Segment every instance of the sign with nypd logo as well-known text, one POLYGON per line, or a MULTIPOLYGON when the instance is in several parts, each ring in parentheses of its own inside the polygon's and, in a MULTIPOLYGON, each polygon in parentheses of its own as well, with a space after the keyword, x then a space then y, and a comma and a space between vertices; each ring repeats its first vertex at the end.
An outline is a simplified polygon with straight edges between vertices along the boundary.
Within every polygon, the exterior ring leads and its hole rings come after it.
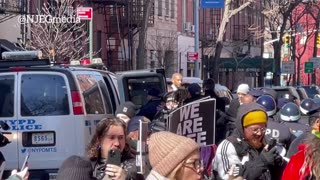
POLYGON ((177 109, 169 114, 169 131, 174 133, 188 137, 193 139, 201 146, 205 146, 215 144, 215 121, 216 103, 216 99, 212 98, 210 99, 203 99, 199 101, 195 101, 185 105, 177 109))

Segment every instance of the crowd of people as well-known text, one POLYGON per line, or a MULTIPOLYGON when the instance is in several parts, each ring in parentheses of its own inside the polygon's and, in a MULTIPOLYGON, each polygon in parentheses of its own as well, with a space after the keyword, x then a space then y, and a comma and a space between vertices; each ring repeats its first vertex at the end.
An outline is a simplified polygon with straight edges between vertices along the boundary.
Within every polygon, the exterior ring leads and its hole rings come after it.
MULTIPOLYGON (((57 180, 144 180, 172 180, 225 179, 229 180, 238 179, 254 180, 259 179, 265 180, 290 179, 320 179, 320 105, 311 99, 305 99, 299 105, 291 98, 278 98, 277 92, 269 88, 250 88, 248 84, 240 84, 237 89, 237 97, 230 102, 230 106, 226 110, 226 100, 218 96, 215 92, 215 83, 211 78, 205 81, 203 87, 195 83, 190 85, 186 88, 182 88, 183 76, 176 72, 172 77, 172 83, 167 93, 163 94, 156 88, 150 88, 148 92, 147 103, 138 109, 135 104, 129 101, 118 106, 114 117, 102 119, 97 126, 94 135, 88 145, 87 150, 87 156, 83 157, 74 155, 66 159, 58 171, 57 180), (169 113, 179 107, 205 97, 216 98, 216 131, 214 151, 205 162, 201 147, 192 139, 167 131, 168 117, 169 113), (148 124, 148 137, 145 144, 148 148, 142 165, 137 155, 141 150, 139 144, 139 129, 140 121, 148 124), (144 167, 144 172, 139 171, 137 166, 144 167)), ((13 180, 17 178, 28 179, 28 169, 20 172, 14 172, 9 179, 13 180)))

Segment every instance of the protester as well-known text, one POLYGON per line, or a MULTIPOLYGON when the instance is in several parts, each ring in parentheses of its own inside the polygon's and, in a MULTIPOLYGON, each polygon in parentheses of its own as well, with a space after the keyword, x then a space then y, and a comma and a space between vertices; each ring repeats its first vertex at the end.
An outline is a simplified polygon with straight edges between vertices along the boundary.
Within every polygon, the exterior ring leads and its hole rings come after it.
POLYGON ((179 73, 175 73, 172 75, 171 82, 172 80, 172 85, 168 87, 169 92, 174 91, 176 91, 181 87, 183 78, 181 74, 179 73))
POLYGON ((284 168, 285 164, 282 158, 276 153, 276 147, 274 147, 269 150, 267 148, 267 143, 265 139, 265 135, 267 124, 267 114, 262 106, 253 102, 252 103, 244 104, 239 107, 235 132, 225 140, 219 144, 213 163, 214 174, 221 179, 230 179, 228 172, 233 164, 239 167, 238 175, 233 174, 233 178, 239 176, 245 179, 251 180, 258 179, 277 179, 281 177, 283 168, 284 168))
POLYGON ((223 112, 225 112, 225 101, 216 94, 215 89, 215 83, 213 79, 208 79, 204 82, 203 86, 204 92, 205 93, 204 96, 207 97, 205 96, 210 96, 210 98, 215 98, 216 100, 216 109, 218 109, 222 111, 223 112))
POLYGON ((160 180, 158 179, 167 180, 184 180, 189 179, 196 180, 200 180, 202 176, 203 167, 202 162, 200 159, 199 147, 197 143, 193 140, 189 138, 182 136, 169 132, 158 132, 151 135, 149 143, 149 158, 152 168, 152 170, 146 180, 160 180))
POLYGON ((148 90, 147 97, 147 103, 141 107, 139 113, 138 111, 137 116, 144 116, 151 120, 153 120, 156 114, 161 103, 160 90, 156 88, 152 88, 148 90))
POLYGON ((94 169, 94 177, 100 180, 107 175, 112 177, 112 179, 138 179, 139 177, 136 172, 137 170, 135 164, 135 156, 132 155, 126 138, 127 134, 127 128, 125 122, 124 122, 118 118, 106 118, 101 120, 97 126, 95 133, 88 146, 87 151, 88 156, 93 165, 94 169), (121 150, 121 166, 107 164, 107 160, 108 154, 110 150, 121 150))
MULTIPOLYGON (((130 147, 134 149, 135 151, 137 148, 137 142, 139 138, 139 129, 140 121, 145 122, 149 124, 150 124, 150 120, 147 118, 143 116, 134 116, 129 122, 127 128, 128 138, 131 140, 127 143, 129 143, 130 147)), ((150 129, 147 130, 149 131, 148 134, 150 131, 150 129)))
POLYGON ((237 95, 238 97, 234 99, 230 102, 230 107, 227 112, 227 115, 231 117, 236 118, 237 114, 237 111, 240 105, 243 104, 243 98, 249 93, 249 89, 250 89, 248 84, 240 84, 237 89, 237 95))
POLYGON ((95 180, 97 179, 93 177, 93 169, 90 161, 85 159, 84 158, 79 156, 74 155, 69 157, 62 163, 62 165, 59 169, 57 176, 57 180, 95 180))
POLYGON ((130 119, 136 115, 136 112, 137 108, 135 104, 134 105, 131 101, 127 101, 125 102, 120 104, 117 108, 115 112, 116 117, 120 118, 122 120, 127 123, 131 120, 130 119))
POLYGON ((201 88, 200 85, 196 83, 193 83, 189 85, 187 89, 189 92, 191 96, 191 97, 185 100, 185 104, 198 100, 202 98, 201 92, 201 88))
POLYGON ((310 116, 315 122, 314 127, 302 145, 299 146, 299 151, 295 155, 291 156, 290 160, 282 176, 282 180, 291 180, 312 179, 316 179, 316 180, 320 179, 320 165, 319 167, 320 161, 320 122, 319 124, 320 116, 320 106, 310 112, 310 116))

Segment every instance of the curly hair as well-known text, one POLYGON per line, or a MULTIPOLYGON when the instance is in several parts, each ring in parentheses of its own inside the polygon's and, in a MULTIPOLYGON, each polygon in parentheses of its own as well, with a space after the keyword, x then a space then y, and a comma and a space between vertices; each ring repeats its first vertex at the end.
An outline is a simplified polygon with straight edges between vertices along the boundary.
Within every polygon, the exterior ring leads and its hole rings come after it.
MULTIPOLYGON (((120 126, 123 128, 126 138, 127 136, 127 130, 126 123, 120 119, 118 118, 104 118, 97 125, 95 133, 87 147, 87 153, 90 160, 95 160, 101 158, 100 146, 102 139, 109 130, 112 125, 115 126, 120 126)), ((126 140, 126 145, 124 150, 122 153, 122 157, 124 157, 124 155, 129 155, 130 157, 132 156, 130 153, 130 148, 127 144, 127 138, 126 140)))
POLYGON ((306 143, 305 158, 304 163, 300 171, 300 173, 302 176, 306 175, 306 170, 309 169, 310 169, 310 175, 314 176, 316 179, 320 179, 320 165, 319 167, 320 161, 320 139, 317 137, 313 135, 311 135, 306 139, 306 143))

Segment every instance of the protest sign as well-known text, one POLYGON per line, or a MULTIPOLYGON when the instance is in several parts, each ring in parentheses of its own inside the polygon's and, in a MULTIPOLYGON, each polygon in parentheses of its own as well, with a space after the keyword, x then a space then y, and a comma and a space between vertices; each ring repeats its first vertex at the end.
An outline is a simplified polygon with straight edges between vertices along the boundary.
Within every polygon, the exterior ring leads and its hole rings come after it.
POLYGON ((211 145, 215 143, 215 123, 216 101, 213 97, 210 99, 206 99, 199 101, 192 102, 181 107, 174 111, 169 114, 169 131, 174 133, 188 137, 193 139, 201 146, 211 145))

